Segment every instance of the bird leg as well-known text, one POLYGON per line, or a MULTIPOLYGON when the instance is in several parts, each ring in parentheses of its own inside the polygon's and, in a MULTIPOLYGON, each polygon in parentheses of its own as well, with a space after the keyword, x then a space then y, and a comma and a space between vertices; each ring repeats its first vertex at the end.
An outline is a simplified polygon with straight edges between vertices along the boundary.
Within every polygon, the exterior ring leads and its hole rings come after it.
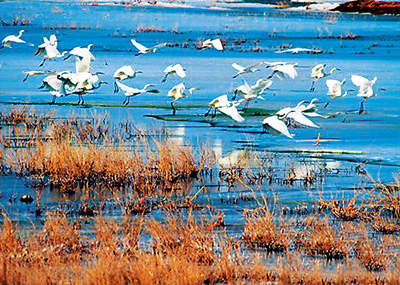
MULTIPOLYGON (((28 78, 29 76, 29 74, 26 74, 25 78, 23 80, 24 83, 28 78)), ((40 88, 40 87, 39 86, 39 88, 40 88)))
POLYGON ((310 90, 310 92, 314 92, 315 90, 315 80, 313 80, 312 83, 310 90))
POLYGON ((122 104, 125 105, 128 98, 127 96, 126 96, 122 104))
POLYGON ((64 58, 64 61, 68 59, 70 56, 71 58, 71 54, 68 55, 68 56, 64 58))
POLYGON ((364 102, 366 100, 363 100, 362 102, 361 100, 360 111, 359 109, 359 114, 362 114, 364 111, 364 102))
POLYGON ((327 107, 331 101, 332 97, 331 98, 330 97, 328 101, 325 105, 324 108, 328 108, 327 107))
POLYGON ((116 82, 114 82, 114 93, 118 93, 119 92, 119 88, 116 82))
POLYGON ((44 64, 46 60, 46 59, 45 57, 41 63, 40 63, 39 67, 42 67, 44 64))
POLYGON ((124 105, 127 106, 130 102, 130 97, 128 96, 127 95, 125 101, 124 105))
POLYGON ((167 80, 168 74, 168 72, 163 78, 161 82, 163 83, 167 80))
POLYGON ((212 118, 215 118, 217 113, 217 109, 215 108, 212 115, 212 118))
POLYGON ((249 103, 249 101, 246 101, 244 108, 242 110, 243 114, 244 113, 247 111, 249 103))
POLYGON ((176 113, 176 108, 174 106, 174 102, 176 101, 172 101, 171 104, 172 109, 173 107, 173 115, 177 114, 176 113))
POLYGON ((206 112, 204 116, 207 117, 211 111, 212 109, 212 107, 210 107, 207 112, 206 112))
POLYGON ((54 95, 52 100, 50 104, 54 104, 56 100, 56 96, 54 95))

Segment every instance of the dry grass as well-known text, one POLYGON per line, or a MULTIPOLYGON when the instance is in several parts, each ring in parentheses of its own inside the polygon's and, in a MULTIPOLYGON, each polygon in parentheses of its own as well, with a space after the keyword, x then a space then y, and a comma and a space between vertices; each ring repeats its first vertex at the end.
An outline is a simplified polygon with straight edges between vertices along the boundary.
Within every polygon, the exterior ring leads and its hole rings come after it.
POLYGON ((278 252, 288 250, 289 246, 291 245, 294 234, 292 232, 292 224, 282 218, 277 219, 271 211, 266 207, 262 207, 255 209, 246 211, 244 215, 246 220, 243 233, 242 240, 245 241, 248 246, 254 248, 265 248, 269 252, 278 252))

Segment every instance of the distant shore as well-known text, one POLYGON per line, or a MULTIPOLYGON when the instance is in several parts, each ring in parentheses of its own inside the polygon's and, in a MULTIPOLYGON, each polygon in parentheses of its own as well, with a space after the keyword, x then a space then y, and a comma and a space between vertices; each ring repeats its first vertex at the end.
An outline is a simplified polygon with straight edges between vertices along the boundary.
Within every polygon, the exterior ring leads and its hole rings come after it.
POLYGON ((351 1, 340 5, 331 11, 347 12, 370 13, 374 15, 390 14, 399 15, 400 13, 400 2, 389 2, 369 0, 359 0, 355 1, 351 1))

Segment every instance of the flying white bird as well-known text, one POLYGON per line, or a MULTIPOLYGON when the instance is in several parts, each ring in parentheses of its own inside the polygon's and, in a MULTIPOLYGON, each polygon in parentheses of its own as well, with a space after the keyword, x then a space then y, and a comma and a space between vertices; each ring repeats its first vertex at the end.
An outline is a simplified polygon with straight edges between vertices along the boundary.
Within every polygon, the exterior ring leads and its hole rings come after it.
POLYGON ((216 110, 220 111, 220 112, 229 116, 234 120, 238 122, 243 122, 244 118, 240 115, 236 107, 238 105, 242 102, 238 101, 232 101, 234 102, 229 101, 227 96, 226 94, 218 97, 213 100, 209 103, 210 108, 205 115, 207 117, 211 110, 215 111, 212 117, 215 117, 216 113, 216 110))
MULTIPOLYGON (((174 100, 170 103, 173 110, 173 115, 177 114, 176 113, 176 109, 174 105, 176 103, 174 102, 180 99, 188 96, 185 94, 185 90, 186 88, 184 84, 185 83, 180 83, 169 90, 167 96, 170 97, 174 98, 174 100)), ((195 88, 191 88, 188 90, 190 95, 192 95, 192 93, 194 90, 198 90, 195 88)))
POLYGON ((276 134, 282 133, 283 134, 289 138, 293 138, 293 135, 289 133, 289 131, 284 121, 281 121, 282 117, 277 115, 273 115, 264 119, 262 122, 263 127, 265 130, 269 130, 271 133, 276 134))
POLYGON ((218 38, 213 40, 209 39, 205 40, 202 44, 202 48, 210 48, 214 47, 216 50, 221 51, 224 49, 221 40, 218 38))
POLYGON ((57 48, 52 45, 47 45, 45 48, 46 53, 43 60, 39 66, 39 67, 43 66, 46 61, 49 60, 57 58, 64 57, 64 55, 68 52, 66 51, 62 52, 64 53, 60 53, 57 49, 57 48))
POLYGON ((252 86, 249 86, 247 82, 243 79, 243 84, 239 86, 234 90, 234 95, 235 93, 234 99, 238 95, 245 99, 246 103, 246 104, 243 110, 246 111, 250 101, 251 101, 257 98, 262 99, 263 99, 263 97, 259 95, 262 94, 265 90, 271 86, 272 82, 271 80, 267 79, 261 79, 257 80, 256 84, 252 86))
POLYGON ((310 102, 306 101, 300 101, 296 107, 296 110, 302 112, 303 115, 311 117, 322 117, 322 115, 321 115, 316 112, 317 110, 317 106, 314 102, 319 100, 318 98, 313 98, 310 102), (307 107, 303 104, 308 103, 307 107))
POLYGON ((289 76, 290 78, 295 79, 298 75, 298 74, 295 68, 298 64, 298 63, 275 62, 263 62, 268 66, 265 68, 270 69, 273 71, 272 75, 268 77, 269 79, 274 77, 275 75, 281 80, 285 79, 285 75, 289 76))
POLYGON ((121 83, 117 81, 116 83, 120 89, 124 91, 126 97, 123 103, 123 105, 128 105, 130 102, 130 97, 131 97, 144 93, 148 92, 151 93, 159 93, 159 91, 157 90, 146 90, 150 87, 154 87, 156 85, 152 84, 146 84, 142 89, 134 88, 131 87, 121 83))
POLYGON ((50 37, 50 40, 45 37, 43 37, 43 39, 44 43, 43 43, 40 45, 39 45, 35 54, 36 55, 40 56, 44 56, 45 54, 45 48, 49 45, 53 46, 57 49, 58 41, 55 35, 53 33, 50 37))
POLYGON ((328 73, 325 73, 324 68, 325 70, 326 64, 319 64, 315 66, 314 66, 311 71, 311 76, 313 79, 310 91, 314 92, 315 90, 315 82, 321 79, 322 78, 330 76, 333 72, 333 71, 338 70, 340 71, 340 69, 335 67, 331 69, 328 73))
POLYGON ((383 91, 386 89, 382 88, 379 88, 376 94, 374 94, 373 87, 373 86, 376 82, 377 78, 375 76, 373 80, 368 80, 367 78, 360 76, 356 75, 352 75, 351 78, 353 84, 359 87, 359 91, 358 92, 357 97, 362 97, 364 101, 361 101, 361 104, 359 112, 360 114, 364 112, 364 102, 368 99, 372 97, 377 95, 379 91, 383 91))
POLYGON ((301 105, 303 105, 304 101, 300 101, 297 106, 293 108, 289 107, 280 110, 275 114, 282 118, 288 119, 288 120, 292 119, 298 123, 309 127, 319 128, 319 126, 318 126, 305 116, 301 110, 301 105))
POLYGON ((2 40, 2 46, 0 48, 1 49, 5 47, 7 47, 11 48, 11 42, 22 43, 26 43, 26 42, 20 39, 24 30, 20 30, 19 34, 17 36, 13 35, 10 35, 6 37, 2 40))
MULTIPOLYGON (((143 73, 143 72, 139 70, 135 71, 130 65, 126 65, 116 70, 113 76, 116 80, 122 81, 127 79, 131 79, 135 78, 137 74, 143 73)), ((120 90, 118 90, 118 86, 115 81, 114 88, 114 93, 116 93, 120 90)))
POLYGON ((67 60, 70 56, 75 56, 76 64, 76 73, 80 73, 81 72, 85 73, 89 73, 90 71, 92 61, 96 59, 95 58, 94 56, 90 51, 90 50, 93 45, 94 44, 90 44, 86 47, 76 47, 72 49, 69 53, 69 55, 63 60, 67 60))
POLYGON ((162 82, 164 82, 166 81, 168 76, 173 74, 177 74, 180 78, 182 78, 186 77, 186 74, 181 64, 176 64, 174 65, 169 65, 164 71, 165 75, 163 79, 162 78, 162 82))
POLYGON ((233 76, 233 78, 235 78, 242 74, 246 74, 246 73, 259 71, 260 70, 256 68, 261 65, 262 62, 257 62, 249 66, 245 67, 239 65, 235 63, 232 64, 232 68, 233 67, 238 71, 236 75, 233 76))
POLYGON ((56 72, 50 71, 51 70, 45 71, 32 70, 30 71, 24 71, 22 72, 26 75, 25 76, 23 80, 24 83, 28 78, 30 76, 42 75, 46 73, 49 74, 56 74, 56 72))
POLYGON ((141 54, 149 53, 153 53, 158 49, 163 47, 166 46, 166 43, 159 44, 153 47, 149 48, 146 47, 141 44, 139 44, 136 40, 132 39, 131 42, 138 50, 138 52, 134 55, 137 56, 141 54))
POLYGON ((290 48, 290 49, 275 51, 275 53, 289 53, 296 54, 300 52, 312 53, 314 54, 318 53, 322 53, 323 51, 321 49, 311 48, 313 49, 303 48, 290 48))
POLYGON ((327 94, 331 96, 328 101, 325 105, 325 108, 329 105, 330 101, 334 98, 347 96, 347 91, 344 93, 342 93, 342 87, 345 83, 345 79, 344 79, 341 81, 328 79, 327 81, 326 79, 326 84, 328 88, 328 92, 327 94))

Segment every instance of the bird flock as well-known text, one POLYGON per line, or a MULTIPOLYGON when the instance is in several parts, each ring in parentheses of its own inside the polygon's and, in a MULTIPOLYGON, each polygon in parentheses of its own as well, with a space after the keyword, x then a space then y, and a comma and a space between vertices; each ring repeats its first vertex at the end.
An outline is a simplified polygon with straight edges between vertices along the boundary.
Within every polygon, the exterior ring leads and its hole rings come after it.
MULTIPOLYGON (((84 95, 97 89, 108 82, 100 80, 99 76, 105 73, 91 71, 92 62, 96 59, 89 49, 94 45, 90 44, 86 47, 76 47, 69 51, 58 52, 58 41, 55 35, 51 35, 48 39, 43 37, 43 43, 38 46, 35 55, 44 58, 38 67, 42 67, 47 61, 61 58, 66 60, 72 56, 75 60, 75 72, 67 71, 42 71, 38 70, 24 71, 24 82, 31 76, 48 74, 42 81, 40 88, 46 89, 53 97, 51 103, 55 103, 57 98, 70 95, 78 95, 78 104, 84 104, 84 95)), ((294 80, 298 76, 297 63, 260 61, 247 66, 242 66, 236 63, 231 63, 236 72, 232 78, 242 77, 243 84, 235 88, 230 102, 227 93, 214 99, 208 104, 209 109, 204 116, 215 117, 218 111, 239 123, 245 121, 243 115, 247 110, 249 103, 257 99, 263 99, 262 95, 272 84, 275 77, 281 80, 294 80), (268 76, 257 80, 254 85, 249 85, 244 78, 246 74, 258 72, 263 65, 272 73, 268 76), (241 109, 237 109, 241 105, 245 106, 241 109)), ((264 130, 273 133, 282 134, 289 138, 294 138, 287 128, 295 124, 313 128, 320 128, 310 118, 323 116, 317 113, 317 107, 315 103, 318 99, 314 98, 310 101, 301 101, 294 107, 287 107, 278 111, 273 115, 265 118, 261 123, 264 130)), ((124 105, 130 104, 130 98, 145 93, 161 93, 155 88, 156 84, 147 84, 141 89, 132 87, 123 83, 143 73, 141 70, 135 70, 131 65, 125 65, 114 71, 114 94, 123 91, 125 95, 124 105)), ((377 76, 371 80, 358 75, 351 75, 351 82, 358 87, 357 97, 362 97, 359 113, 363 113, 365 109, 365 101, 386 89, 380 88, 375 93, 373 87, 377 80, 377 76)), ((326 79, 327 93, 330 97, 324 108, 327 108, 332 99, 346 96, 356 90, 350 89, 342 91, 347 79, 338 80, 326 79)), ((183 82, 169 89, 167 96, 173 99, 170 103, 174 116, 176 112, 175 102, 180 99, 191 96, 197 88, 192 87, 187 90, 183 82)), ((315 92, 315 82, 330 76, 341 69, 334 67, 326 72, 326 64, 318 64, 310 71, 311 83, 310 92, 315 92)), ((186 71, 181 64, 177 63, 164 68, 161 84, 165 82, 171 77, 186 78, 186 71)), ((135 39, 131 39, 131 44, 137 49, 136 56, 153 53, 167 45, 165 42, 148 48, 139 43, 135 39)), ((25 30, 21 30, 18 35, 11 35, 4 38, 0 49, 6 47, 11 48, 11 43, 26 44, 21 38, 25 30)), ((214 48, 218 51, 224 51, 224 43, 219 38, 205 40, 200 47, 204 49, 214 48)), ((278 51, 296 53, 304 50, 300 48, 278 51)))

